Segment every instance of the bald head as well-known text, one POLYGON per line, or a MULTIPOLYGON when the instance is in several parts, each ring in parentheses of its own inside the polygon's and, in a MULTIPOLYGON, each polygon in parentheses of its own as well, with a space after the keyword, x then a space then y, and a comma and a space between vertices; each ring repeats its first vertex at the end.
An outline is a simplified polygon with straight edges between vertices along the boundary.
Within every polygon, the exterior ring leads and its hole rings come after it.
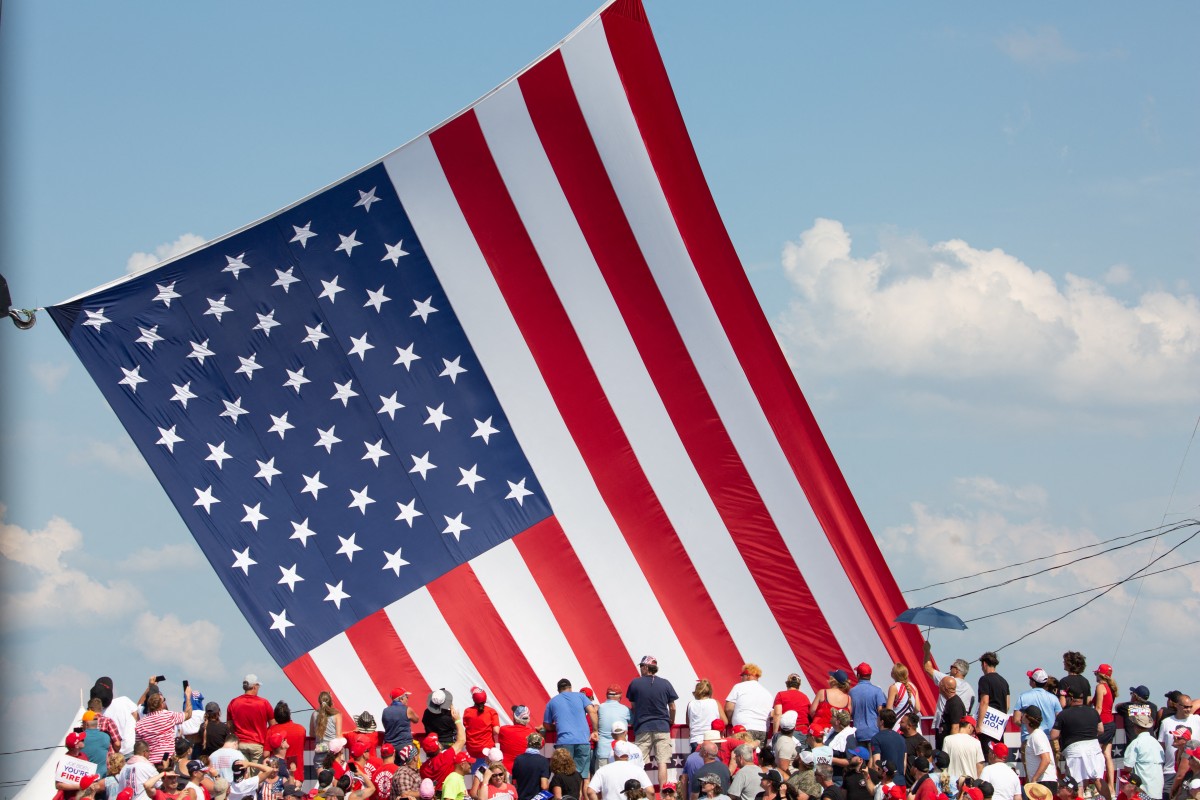
POLYGON ((957 687, 957 681, 954 677, 947 675, 939 682, 939 689, 942 695, 948 698, 955 695, 957 687))

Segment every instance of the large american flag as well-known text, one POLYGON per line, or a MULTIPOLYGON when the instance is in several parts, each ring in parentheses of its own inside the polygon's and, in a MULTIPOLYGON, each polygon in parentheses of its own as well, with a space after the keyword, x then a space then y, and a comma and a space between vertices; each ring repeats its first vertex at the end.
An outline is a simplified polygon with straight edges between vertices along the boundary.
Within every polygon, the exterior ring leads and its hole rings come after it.
POLYGON ((867 661, 883 672, 893 660, 919 665, 919 639, 891 622, 905 605, 758 305, 706 186, 640 2, 615 0, 534 64, 453 118, 354 175, 269 217, 185 255, 58 305, 50 311, 140 449, 222 581, 265 646, 308 700, 327 687, 350 713, 384 706, 390 687, 484 687, 506 720, 510 704, 528 704, 537 716, 560 676, 599 687, 633 678, 640 655, 656 655, 662 674, 682 684, 707 676, 723 697, 746 659, 760 664, 770 685, 799 668, 819 689, 828 671, 867 661))

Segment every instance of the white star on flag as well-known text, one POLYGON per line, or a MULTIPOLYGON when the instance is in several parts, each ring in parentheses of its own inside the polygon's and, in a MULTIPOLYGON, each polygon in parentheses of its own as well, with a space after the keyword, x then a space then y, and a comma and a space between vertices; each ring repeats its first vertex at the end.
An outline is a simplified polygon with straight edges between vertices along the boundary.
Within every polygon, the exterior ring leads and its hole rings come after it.
POLYGON ((366 506, 377 501, 368 496, 369 486, 365 486, 361 491, 349 490, 354 498, 347 508, 358 508, 364 516, 366 512, 366 506))
POLYGON ((368 298, 363 307, 374 307, 377 313, 381 312, 382 304, 392 299, 384 295, 385 285, 374 291, 368 290, 368 298))
POLYGON ((272 619, 271 630, 278 630, 283 637, 286 638, 286 629, 295 625, 287 619, 287 613, 285 609, 278 613, 268 611, 272 619))
POLYGON ((340 251, 344 251, 348 257, 351 256, 353 248, 362 244, 355 239, 357 230, 351 232, 348 236, 338 234, 341 243, 335 248, 335 252, 340 251))
POLYGON ((429 414, 429 416, 423 424, 428 425, 434 425, 436 429, 440 432, 442 423, 453 418, 443 412, 445 403, 441 403, 436 409, 427 406, 426 409, 429 414))
POLYGON ((104 315, 105 309, 102 308, 95 312, 91 311, 84 311, 88 319, 82 324, 86 327, 92 327, 99 331, 103 325, 112 321, 104 315))
POLYGON ((466 525, 463 521, 461 512, 453 518, 447 515, 443 515, 448 526, 441 532, 445 534, 454 534, 456 541, 461 541, 461 533, 470 530, 470 526, 466 525))
POLYGON ((386 261, 391 260, 394 267, 398 267, 398 262, 400 258, 408 255, 409 253, 403 250, 402 246, 403 240, 400 240, 394 245, 385 244, 386 253, 380 261, 386 261))
POLYGON ((459 467, 462 477, 457 486, 467 486, 472 493, 474 493, 476 484, 486 479, 479 475, 477 469, 479 465, 475 464, 469 470, 464 468, 459 467))
POLYGON ((334 276, 332 281, 321 280, 323 291, 317 296, 320 298, 325 298, 329 299, 331 303, 335 303, 336 299, 336 295, 341 292, 346 290, 338 285, 339 276, 334 276))
POLYGON ((334 434, 336 426, 331 426, 326 430, 318 428, 319 440, 313 445, 317 447, 325 447, 328 453, 332 453, 332 446, 343 441, 334 434))
POLYGON ((355 543, 357 533, 353 533, 347 538, 339 535, 338 538, 341 543, 341 547, 335 553, 346 555, 347 559, 352 562, 354 553, 364 549, 355 543))
POLYGON ((289 379, 282 385, 285 387, 293 387, 298 395, 300 392, 300 387, 304 384, 310 383, 309 379, 304 377, 305 368, 301 367, 298 371, 286 370, 289 379))
POLYGON ((134 342, 146 344, 149 349, 152 350, 156 342, 163 341, 163 337, 159 336, 157 332, 159 326, 157 325, 150 328, 144 328, 139 326, 139 330, 142 335, 134 342))
POLYGON ((140 372, 141 366, 139 365, 131 370, 122 367, 121 370, 124 375, 123 379, 119 381, 119 385, 128 385, 133 392, 136 393, 138 384, 148 382, 147 379, 140 377, 140 372))
POLYGON ((348 407, 348 399, 359 395, 351 387, 353 380, 351 379, 342 384, 334 382, 335 390, 335 394, 329 399, 334 400, 340 400, 344 407, 348 407))
POLYGON ((161 427, 157 428, 162 437, 155 443, 166 446, 169 452, 173 453, 173 449, 174 445, 185 440, 176 434, 177 425, 173 425, 171 428, 167 429, 161 427))
POLYGON ((265 521, 269 519, 266 515, 261 513, 261 502, 252 507, 243 503, 245 515, 240 522, 251 524, 256 532, 258 530, 258 526, 261 521, 265 521))
POLYGON ((367 343, 368 333, 364 332, 361 337, 351 337, 352 344, 352 348, 348 351, 347 355, 358 355, 361 361, 365 361, 365 355, 368 350, 374 349, 374 345, 367 343))
POLYGON ((211 505, 222 502, 213 495, 213 488, 211 485, 203 491, 196 487, 197 500, 193 504, 193 506, 203 506, 206 512, 211 515, 211 505))
POLYGON ((471 434, 471 438, 483 438, 485 445, 490 443, 490 436, 499 431, 491 425, 492 417, 489 416, 487 419, 482 421, 477 419, 472 420, 476 423, 476 431, 471 434))
POLYGON ((414 519, 419 516, 423 516, 423 512, 416 510, 415 507, 416 500, 415 498, 406 504, 397 501, 397 505, 400 513, 395 519, 398 521, 406 521, 410 529, 412 528, 414 519))
POLYGON ((394 392, 390 397, 380 396, 380 401, 384 404, 377 413, 380 414, 387 413, 391 420, 395 421, 395 411, 406 407, 397 401, 398 392, 394 392))
POLYGON ((249 556, 249 546, 246 549, 240 552, 235 550, 232 551, 236 558, 232 568, 239 568, 243 570, 244 574, 248 576, 249 571, 249 567, 258 563, 249 556))
POLYGON ((442 359, 445 366, 444 370, 438 375, 442 377, 449 377, 452 383, 456 383, 456 379, 458 375, 468 371, 460 366, 461 356, 457 356, 452 360, 442 359))
POLYGON ((320 472, 318 471, 313 476, 301 475, 305 482, 305 487, 300 491, 303 493, 311 493, 315 501, 319 499, 319 491, 328 486, 320 481, 320 472))
POLYGON ((221 272, 231 272, 236 279, 240 279, 240 272, 252 268, 244 262, 245 252, 236 257, 226 256, 227 261, 227 265, 221 272))
POLYGON ((304 326, 307 334, 301 341, 301 343, 312 343, 314 350, 319 349, 319 341, 329 338, 329 335, 323 332, 323 323, 320 323, 314 327, 308 326, 304 326))
POLYGON ((372 460, 375 466, 379 467, 379 459, 391 455, 382 448, 382 438, 373 444, 368 442, 363 443, 366 448, 366 454, 359 460, 372 460))
POLYGON ((198 397, 190 391, 190 381, 181 386, 172 384, 172 386, 176 391, 175 395, 169 399, 180 402, 186 410, 188 400, 198 397))
POLYGON ((390 569, 394 571, 395 575, 398 577, 402 566, 406 566, 410 563, 402 558, 402 548, 398 548, 395 552, 391 553, 384 551, 386 562, 382 569, 386 570, 390 569))
POLYGON ((298 539, 303 547, 306 547, 308 538, 316 535, 315 531, 311 530, 308 526, 309 519, 305 518, 302 522, 298 523, 294 522, 291 523, 294 529, 293 534, 288 538, 293 539, 298 539))
POLYGON ((294 426, 288 422, 288 414, 291 412, 285 412, 282 416, 269 415, 273 421, 273 425, 268 430, 268 432, 274 432, 279 434, 281 440, 285 438, 285 434, 287 430, 294 428, 294 426))
POLYGON ((226 441, 222 441, 219 445, 215 445, 208 443, 207 445, 210 450, 210 455, 205 458, 206 461, 214 461, 217 465, 219 469, 223 469, 223 461, 232 458, 225 450, 226 441))
POLYGON ((218 322, 221 322, 223 314, 228 313, 234 310, 225 303, 226 295, 223 295, 217 299, 207 298, 210 308, 204 312, 204 315, 214 315, 218 322))
POLYGON ((294 267, 290 267, 285 271, 275 269, 277 280, 271 284, 273 287, 277 286, 283 289, 285 293, 289 293, 290 285, 294 283, 301 282, 299 278, 294 277, 294 267))
POLYGON ((189 342, 193 348, 192 352, 188 354, 187 358, 194 358, 203 366, 205 358, 215 356, 215 352, 208 348, 209 339, 206 339, 202 343, 189 342))
POLYGON ((334 603, 336 607, 340 610, 340 604, 342 600, 351 596, 343 591, 343 587, 344 581, 339 581, 335 586, 327 583, 325 585, 328 591, 327 596, 323 599, 334 603))
POLYGON ((263 368, 256 362, 256 354, 252 354, 248 357, 244 357, 238 356, 241 366, 235 370, 235 374, 245 374, 248 380, 252 380, 254 371, 263 368))
POLYGON ((522 478, 519 482, 515 483, 511 481, 507 481, 511 491, 506 495, 505 499, 512 499, 517 501, 519 505, 523 506, 523 499, 528 496, 532 496, 533 492, 525 488, 526 478, 522 478))
POLYGON ((397 358, 393 365, 398 365, 403 364, 407 371, 411 371, 411 365, 413 361, 421 359, 421 356, 414 354, 415 342, 406 348, 396 347, 397 353, 397 358))
POLYGON ((273 457, 265 462, 256 460, 259 470, 254 477, 263 479, 270 486, 274 477, 283 473, 274 467, 275 457, 273 457))
POLYGON ((259 323, 251 330, 262 330, 269 339, 271 329, 281 324, 274 319, 275 310, 272 310, 266 315, 255 313, 259 323))
POLYGON ((295 583, 304 581, 303 577, 299 576, 297 570, 298 564, 294 563, 290 568, 285 568, 280 565, 282 575, 277 584, 287 584, 289 589, 294 593, 295 589, 295 583))
POLYGON ((382 200, 375 195, 377 187, 372 187, 367 193, 359 189, 360 200, 356 202, 354 207, 363 207, 365 211, 369 213, 372 204, 382 200))
POLYGON ((221 412, 219 416, 231 418, 232 421, 236 426, 239 416, 251 413, 241 407, 241 397, 239 397, 233 402, 226 400, 222 400, 225 407, 225 411, 221 412))
POLYGON ((428 451, 422 456, 411 455, 414 462, 413 468, 409 470, 409 473, 420 473, 422 478, 427 480, 427 472, 432 469, 436 469, 436 466, 429 459, 430 454, 428 451))
POLYGON ((319 235, 311 231, 311 220, 303 226, 297 226, 293 225, 295 235, 289 242, 301 244, 302 249, 306 249, 307 240, 319 235))
POLYGON ((174 289, 177 281, 166 285, 160 284, 156 284, 159 293, 151 300, 163 302, 165 306, 169 308, 172 300, 180 298, 182 296, 175 292, 174 289))
POLYGON ((433 297, 431 296, 423 301, 414 299, 415 311, 409 317, 420 317, 424 323, 428 323, 428 316, 433 313, 437 313, 438 309, 434 308, 431 303, 433 297))

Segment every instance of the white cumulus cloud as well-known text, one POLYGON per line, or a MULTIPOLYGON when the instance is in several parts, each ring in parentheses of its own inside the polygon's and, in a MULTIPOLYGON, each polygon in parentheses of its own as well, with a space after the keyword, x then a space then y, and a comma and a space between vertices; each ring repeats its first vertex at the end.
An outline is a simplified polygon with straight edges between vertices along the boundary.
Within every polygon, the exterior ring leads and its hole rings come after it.
POLYGON ((1029 395, 1095 405, 1195 403, 1200 397, 1200 302, 1194 294, 1148 291, 1132 304, 1120 300, 1099 283, 1070 274, 1061 282, 1000 249, 980 250, 959 239, 918 246, 905 239, 902 252, 893 253, 888 244, 866 257, 852 254, 852 239, 840 221, 819 219, 795 241, 785 244, 781 264, 798 293, 776 326, 779 336, 808 370, 867 371, 946 382, 993 379, 1020 385, 1029 395))
POLYGON ((136 618, 130 633, 130 643, 152 664, 168 664, 182 668, 184 675, 206 678, 224 675, 225 669, 219 656, 222 636, 219 628, 212 622, 204 620, 185 623, 173 613, 159 616, 149 612, 144 612, 136 618))
POLYGON ((202 237, 193 233, 185 233, 174 241, 158 245, 150 252, 134 252, 127 261, 126 273, 134 273, 152 267, 162 261, 187 252, 203 244, 206 240, 202 237))

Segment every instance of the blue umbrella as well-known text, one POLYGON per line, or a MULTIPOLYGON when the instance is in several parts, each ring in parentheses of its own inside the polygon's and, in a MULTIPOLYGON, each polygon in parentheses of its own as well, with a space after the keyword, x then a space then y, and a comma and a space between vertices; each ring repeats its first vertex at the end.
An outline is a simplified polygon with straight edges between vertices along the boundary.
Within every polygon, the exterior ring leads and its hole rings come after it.
POLYGON ((956 630, 965 630, 968 626, 957 616, 934 607, 914 607, 903 612, 894 620, 898 623, 902 622, 930 628, 942 628, 956 630))

